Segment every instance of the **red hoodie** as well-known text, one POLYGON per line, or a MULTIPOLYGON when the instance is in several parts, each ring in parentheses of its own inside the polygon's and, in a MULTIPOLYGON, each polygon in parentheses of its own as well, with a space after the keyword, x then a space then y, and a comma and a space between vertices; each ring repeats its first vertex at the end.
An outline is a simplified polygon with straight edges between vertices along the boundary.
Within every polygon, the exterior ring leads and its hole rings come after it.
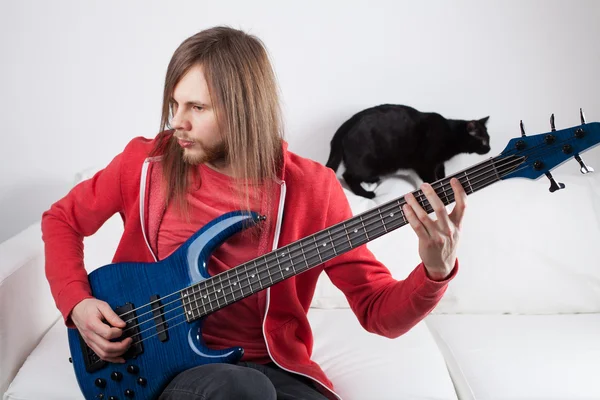
MULTIPOLYGON (((124 231, 112 262, 152 262, 156 260, 158 228, 165 209, 161 188, 160 164, 157 158, 147 158, 155 144, 154 140, 139 137, 132 140, 121 154, 117 155, 105 169, 75 187, 42 215, 42 231, 45 244, 46 274, 57 306, 69 327, 75 327, 69 317, 74 306, 84 299, 92 297, 83 262, 83 237, 93 235, 114 213, 119 213, 124 221, 124 231)), ((363 245, 296 276, 287 279, 257 294, 263 317, 263 333, 271 359, 283 369, 309 377, 321 384, 327 397, 339 396, 333 391, 333 385, 319 366, 311 360, 313 338, 307 315, 319 275, 324 270, 331 280, 346 296, 353 311, 361 324, 367 331, 391 338, 404 334, 425 317, 438 303, 458 269, 458 261, 450 277, 440 283, 427 278, 424 266, 420 264, 404 280, 398 281, 392 277, 388 269, 363 245)), ((277 219, 259 247, 260 255, 291 243, 352 217, 351 207, 333 170, 288 151, 284 141, 284 164, 278 185, 278 201, 273 201, 272 215, 277 215, 277 219)))

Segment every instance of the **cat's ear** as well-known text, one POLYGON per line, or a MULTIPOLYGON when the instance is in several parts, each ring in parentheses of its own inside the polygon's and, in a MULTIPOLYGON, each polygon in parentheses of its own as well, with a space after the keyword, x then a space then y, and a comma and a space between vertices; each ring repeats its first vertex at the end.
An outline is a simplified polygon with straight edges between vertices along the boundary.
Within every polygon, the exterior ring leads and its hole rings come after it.
POLYGON ((486 117, 479 120, 480 123, 484 125, 486 124, 489 118, 489 116, 486 116, 486 117))

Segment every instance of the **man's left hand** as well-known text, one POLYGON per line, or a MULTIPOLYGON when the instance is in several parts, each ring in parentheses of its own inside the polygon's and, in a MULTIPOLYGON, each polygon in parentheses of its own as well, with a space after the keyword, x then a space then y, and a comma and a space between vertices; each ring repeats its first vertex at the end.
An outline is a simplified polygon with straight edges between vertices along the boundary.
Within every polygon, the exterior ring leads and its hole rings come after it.
POLYGON ((449 276, 456 262, 456 255, 460 234, 461 223, 466 205, 466 193, 457 178, 452 178, 450 182, 454 195, 456 204, 449 215, 444 205, 429 183, 423 183, 420 188, 435 212, 437 220, 433 220, 417 201, 413 194, 409 193, 404 196, 407 203, 403 207, 404 214, 419 239, 419 254, 430 278, 434 280, 443 280, 449 276))

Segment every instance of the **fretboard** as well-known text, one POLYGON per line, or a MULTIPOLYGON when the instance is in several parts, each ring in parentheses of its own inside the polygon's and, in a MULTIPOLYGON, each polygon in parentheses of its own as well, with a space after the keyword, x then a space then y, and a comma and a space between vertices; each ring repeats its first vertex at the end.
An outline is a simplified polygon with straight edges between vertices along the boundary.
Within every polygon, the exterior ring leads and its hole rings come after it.
MULTIPOLYGON (((181 296, 187 320, 191 322, 282 281, 313 268, 355 248, 408 224, 402 208, 406 201, 402 196, 309 236, 191 286, 181 291, 181 296)), ((448 205, 456 201, 449 181, 453 178, 457 178, 468 195, 497 182, 520 165, 522 158, 514 156, 492 158, 431 184, 444 205, 448 205)), ((412 192, 419 203, 427 213, 434 212, 421 189, 412 192)))

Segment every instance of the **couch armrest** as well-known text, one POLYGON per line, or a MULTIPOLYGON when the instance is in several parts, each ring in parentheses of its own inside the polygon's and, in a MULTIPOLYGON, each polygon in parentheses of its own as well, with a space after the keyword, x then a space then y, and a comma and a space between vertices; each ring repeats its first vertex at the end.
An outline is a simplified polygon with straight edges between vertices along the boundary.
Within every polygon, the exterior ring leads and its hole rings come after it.
POLYGON ((44 273, 44 251, 40 223, 37 222, 18 234, 0 244, 0 393, 4 393, 12 380, 27 357, 59 316, 44 273))

